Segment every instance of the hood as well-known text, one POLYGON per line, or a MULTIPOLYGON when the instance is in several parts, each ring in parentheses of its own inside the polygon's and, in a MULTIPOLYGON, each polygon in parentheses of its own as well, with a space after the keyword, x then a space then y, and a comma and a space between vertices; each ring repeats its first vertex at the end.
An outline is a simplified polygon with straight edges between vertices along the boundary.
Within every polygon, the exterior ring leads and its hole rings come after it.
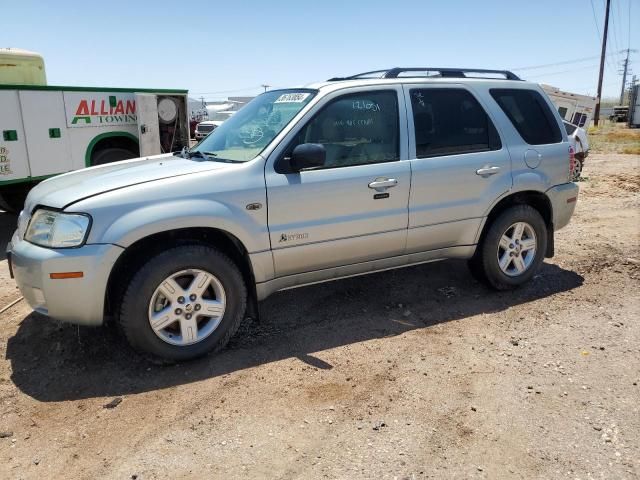
POLYGON ((203 161, 199 159, 187 159, 169 154, 124 161, 80 170, 53 177, 39 184, 30 192, 25 205, 25 210, 30 211, 37 205, 47 206, 61 209, 82 199, 88 198, 102 193, 157 180, 185 175, 227 167, 231 164, 209 161, 203 161))

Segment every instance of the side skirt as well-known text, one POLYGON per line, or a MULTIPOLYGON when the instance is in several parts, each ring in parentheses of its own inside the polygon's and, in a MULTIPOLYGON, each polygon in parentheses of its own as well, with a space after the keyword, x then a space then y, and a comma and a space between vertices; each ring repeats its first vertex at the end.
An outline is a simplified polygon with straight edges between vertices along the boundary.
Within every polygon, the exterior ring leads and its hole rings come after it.
POLYGON ((476 245, 467 246, 458 246, 399 256, 342 266, 281 277, 265 282, 257 283, 256 287, 258 300, 263 300, 276 291, 291 289, 319 283, 341 279, 398 268, 406 267, 453 258, 472 258, 476 245))

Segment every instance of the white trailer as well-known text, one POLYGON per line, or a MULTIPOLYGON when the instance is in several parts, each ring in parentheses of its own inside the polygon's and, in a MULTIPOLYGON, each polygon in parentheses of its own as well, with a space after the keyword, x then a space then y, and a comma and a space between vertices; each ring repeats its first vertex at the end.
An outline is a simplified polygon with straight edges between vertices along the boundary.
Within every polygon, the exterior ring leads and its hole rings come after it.
POLYGON ((0 208, 19 211, 30 188, 43 179, 65 172, 125 159, 176 151, 189 146, 189 126, 186 90, 103 88, 34 85, 0 85, 0 208))
POLYGON ((592 119, 597 101, 596 97, 594 97, 567 92, 562 91, 555 87, 543 84, 541 86, 557 109, 561 117, 565 120, 575 125, 588 129, 592 119))

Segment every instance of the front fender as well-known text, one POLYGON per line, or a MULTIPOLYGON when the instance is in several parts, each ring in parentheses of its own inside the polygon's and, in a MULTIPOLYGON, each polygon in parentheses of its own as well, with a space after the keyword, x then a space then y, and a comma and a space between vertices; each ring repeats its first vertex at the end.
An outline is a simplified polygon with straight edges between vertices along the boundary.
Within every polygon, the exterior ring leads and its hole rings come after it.
POLYGON ((197 227, 207 227, 222 230, 236 237, 245 247, 249 253, 259 252, 269 249, 268 231, 266 221, 261 214, 252 212, 238 206, 226 204, 213 200, 188 198, 142 205, 115 218, 111 222, 95 221, 88 243, 110 243, 126 248, 141 239, 157 233, 179 229, 197 227))

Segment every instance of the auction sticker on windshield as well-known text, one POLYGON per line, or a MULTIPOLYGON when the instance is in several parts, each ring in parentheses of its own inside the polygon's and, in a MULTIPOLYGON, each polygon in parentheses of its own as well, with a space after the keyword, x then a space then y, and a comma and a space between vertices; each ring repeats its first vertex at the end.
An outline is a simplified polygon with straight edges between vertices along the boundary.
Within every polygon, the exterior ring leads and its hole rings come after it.
POLYGON ((276 99, 274 103, 301 103, 305 101, 310 95, 310 93, 287 93, 282 95, 276 99))

